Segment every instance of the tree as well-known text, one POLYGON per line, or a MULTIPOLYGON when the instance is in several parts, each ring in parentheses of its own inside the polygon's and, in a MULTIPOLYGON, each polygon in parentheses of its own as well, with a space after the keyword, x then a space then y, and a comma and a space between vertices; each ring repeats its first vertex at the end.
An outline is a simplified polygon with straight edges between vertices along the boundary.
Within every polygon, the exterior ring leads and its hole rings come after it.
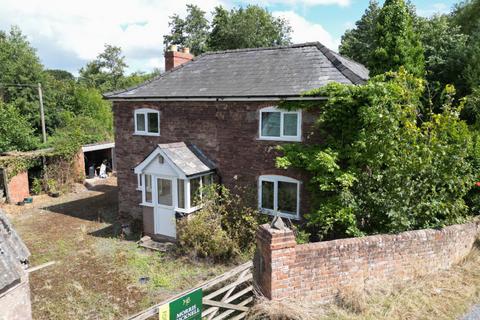
POLYGON ((478 178, 478 157, 479 145, 466 123, 459 118, 459 107, 452 104, 454 91, 451 85, 445 89, 442 112, 424 121, 419 119, 419 112, 422 108, 424 80, 415 78, 402 68, 397 74, 391 72, 372 78, 366 85, 357 86, 334 83, 306 94, 329 98, 322 105, 317 102, 283 102, 283 108, 305 108, 315 111, 320 111, 316 129, 324 139, 324 143, 311 145, 297 144, 284 145, 280 148, 285 155, 277 159, 277 165, 281 168, 293 167, 302 169, 313 175, 307 186, 312 196, 312 208, 306 216, 308 225, 319 237, 334 238, 438 227, 463 221, 472 212, 464 200, 472 189, 478 178))
POLYGON ((371 61, 371 55, 374 49, 374 45, 373 40, 375 36, 375 30, 377 21, 381 8, 380 8, 377 0, 371 0, 368 7, 365 11, 360 20, 357 21, 355 28, 346 31, 342 37, 339 49, 340 54, 349 57, 355 61, 363 64, 368 67, 371 61))
POLYGON ((4 103, 0 100, 0 152, 10 151, 14 150, 21 151, 33 150, 38 144, 38 140, 34 135, 34 130, 26 118, 22 116, 19 112, 13 105, 4 103))
POLYGON ((480 27, 480 0, 467 0, 459 3, 455 5, 454 9, 450 15, 450 16, 455 24, 461 27, 461 30, 464 34, 471 35, 479 31, 480 27))
POLYGON ((220 6, 215 8, 212 24, 212 30, 208 38, 207 44, 209 49, 214 51, 221 50, 247 48, 266 47, 271 46, 286 45, 290 43, 290 37, 291 29, 286 20, 280 18, 276 18, 266 10, 256 5, 250 5, 245 8, 235 8, 229 11, 220 6))
POLYGON ((459 26, 455 26, 446 15, 438 15, 427 19, 424 18, 418 19, 417 30, 424 48, 426 78, 432 87, 439 88, 440 92, 447 84, 454 84, 460 96, 463 96, 465 92, 465 82, 460 71, 464 69, 465 63, 468 37, 462 33, 459 26))
POLYGON ((281 18, 276 18, 265 9, 255 5, 251 5, 244 8, 235 8, 229 11, 220 6, 215 8, 211 25, 205 17, 205 12, 193 5, 187 5, 187 16, 184 20, 177 14, 170 17, 169 25, 171 29, 170 33, 164 36, 164 43, 166 47, 174 44, 190 48, 193 54, 198 55, 208 50, 214 51, 231 49, 273 46, 289 44, 291 29, 287 22, 281 18))
POLYGON ((13 26, 8 33, 0 32, 0 99, 15 106, 23 117, 36 128, 40 130, 40 119, 38 109, 38 98, 36 84, 43 81, 43 68, 35 51, 30 45, 27 39, 18 27, 13 26))
POLYGON ((120 88, 119 84, 125 73, 125 69, 129 66, 125 63, 125 58, 122 54, 121 48, 119 47, 106 44, 103 52, 98 55, 96 59, 90 62, 84 67, 80 69, 81 82, 86 83, 91 86, 98 88, 103 91, 115 90, 120 88))
POLYGON ((422 78, 424 74, 424 51, 419 38, 414 29, 412 16, 408 7, 403 0, 386 0, 379 14, 375 29, 375 35, 374 40, 375 48, 373 52, 372 60, 369 66, 372 75, 376 75, 381 74, 387 71, 396 71, 402 66, 409 72, 422 78))
POLYGON ((206 43, 209 29, 209 25, 208 21, 205 17, 205 12, 201 10, 197 5, 187 4, 187 15, 185 19, 180 18, 177 14, 170 17, 169 27, 171 28, 171 34, 165 35, 164 38, 164 44, 166 48, 173 44, 189 47, 194 55, 198 55, 206 51, 206 43))

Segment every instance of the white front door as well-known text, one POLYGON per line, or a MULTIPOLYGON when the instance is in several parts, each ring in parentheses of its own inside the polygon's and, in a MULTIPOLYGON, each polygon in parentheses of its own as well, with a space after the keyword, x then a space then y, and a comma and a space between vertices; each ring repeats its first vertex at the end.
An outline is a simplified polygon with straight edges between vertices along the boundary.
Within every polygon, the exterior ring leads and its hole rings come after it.
POLYGON ((163 235, 176 238, 176 229, 175 210, 177 199, 177 179, 162 177, 154 177, 154 199, 155 197, 154 206, 154 214, 155 234, 163 235))

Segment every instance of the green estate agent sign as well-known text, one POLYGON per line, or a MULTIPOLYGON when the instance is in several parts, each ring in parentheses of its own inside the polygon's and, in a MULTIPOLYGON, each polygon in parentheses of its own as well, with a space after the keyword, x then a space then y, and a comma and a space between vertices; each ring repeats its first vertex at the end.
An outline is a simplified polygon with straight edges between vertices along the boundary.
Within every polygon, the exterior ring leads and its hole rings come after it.
POLYGON ((202 306, 202 295, 203 297, 202 289, 198 289, 167 304, 160 306, 159 311, 159 320, 201 320, 202 306))

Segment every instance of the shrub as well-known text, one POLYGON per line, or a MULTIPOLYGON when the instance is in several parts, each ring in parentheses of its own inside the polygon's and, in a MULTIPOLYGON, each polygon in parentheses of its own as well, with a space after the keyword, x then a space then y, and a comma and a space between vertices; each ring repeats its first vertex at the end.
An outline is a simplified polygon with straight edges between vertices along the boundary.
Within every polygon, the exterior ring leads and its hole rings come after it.
POLYGON ((181 250, 185 252, 190 252, 199 257, 208 257, 217 260, 224 260, 233 258, 241 254, 252 255, 255 247, 255 234, 259 225, 265 218, 257 209, 252 208, 249 204, 253 203, 251 197, 252 195, 245 189, 237 189, 232 192, 223 186, 213 184, 203 189, 201 201, 203 205, 202 209, 190 217, 180 221, 178 226, 179 234, 179 239, 181 250))
POLYGON ((32 193, 36 195, 39 195, 43 190, 43 183, 42 179, 38 178, 34 178, 32 182, 32 193))
POLYGON ((178 228, 179 232, 178 236, 180 249, 183 252, 199 258, 209 258, 215 261, 222 261, 230 259, 238 254, 238 249, 233 241, 228 236, 225 230, 222 229, 221 222, 221 218, 216 212, 209 210, 202 210, 188 218, 181 220, 178 224, 178 228))
POLYGON ((368 234, 398 232, 415 229, 434 228, 463 221, 471 213, 464 199, 477 180, 478 143, 466 123, 458 118, 462 105, 456 107, 452 105, 453 87, 446 87, 444 94, 444 104, 441 114, 425 113, 421 100, 424 88, 424 80, 416 79, 402 70, 397 73, 391 73, 373 78, 366 85, 360 86, 332 84, 309 93, 328 98, 324 105, 316 103, 288 103, 283 107, 296 108, 321 109, 317 130, 326 139, 323 145, 284 145, 281 149, 285 155, 277 159, 277 165, 282 168, 295 167, 306 170, 313 176, 308 186, 312 196, 312 211, 306 215, 308 227, 315 229, 319 238, 333 238, 357 236, 368 234))

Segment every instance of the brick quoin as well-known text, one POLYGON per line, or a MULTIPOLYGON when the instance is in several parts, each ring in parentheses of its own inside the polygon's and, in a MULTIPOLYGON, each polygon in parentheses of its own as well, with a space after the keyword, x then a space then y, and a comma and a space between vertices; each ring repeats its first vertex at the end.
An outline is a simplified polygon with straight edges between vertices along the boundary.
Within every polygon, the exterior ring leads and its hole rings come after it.
MULTIPOLYGON (((204 102, 148 102, 116 101, 113 105, 115 124, 116 157, 119 194, 119 212, 121 220, 127 220, 131 218, 141 219, 141 192, 137 190, 137 178, 133 171, 134 167, 153 151, 157 144, 179 142, 194 143, 210 159, 217 165, 220 182, 230 189, 237 187, 245 188, 256 196, 259 175, 276 174, 286 176, 302 181, 300 198, 301 202, 301 213, 307 213, 309 206, 309 200, 305 186, 310 177, 300 170, 290 169, 276 169, 275 160, 279 153, 275 147, 286 142, 258 140, 259 110, 265 107, 276 106, 279 102, 224 102, 220 101, 204 102), (160 136, 146 136, 134 135, 134 109, 151 108, 160 112, 160 136)), ((302 112, 302 143, 320 143, 321 139, 314 128, 314 123, 318 115, 312 113, 302 112)))
POLYGON ((395 283, 413 279, 418 276, 446 269, 459 262, 469 254, 480 232, 479 221, 470 223, 450 226, 440 230, 423 230, 411 231, 393 235, 380 235, 296 245, 294 234, 291 230, 276 230, 267 225, 261 226, 257 233, 257 251, 254 261, 254 278, 259 289, 268 299, 279 300, 287 298, 303 298, 325 303, 332 302, 342 290, 351 289, 363 290, 378 284, 395 283))
POLYGON ((10 202, 14 203, 23 201, 25 197, 29 197, 29 191, 28 174, 26 170, 22 172, 13 177, 9 177, 8 188, 9 195, 10 199, 10 202))

